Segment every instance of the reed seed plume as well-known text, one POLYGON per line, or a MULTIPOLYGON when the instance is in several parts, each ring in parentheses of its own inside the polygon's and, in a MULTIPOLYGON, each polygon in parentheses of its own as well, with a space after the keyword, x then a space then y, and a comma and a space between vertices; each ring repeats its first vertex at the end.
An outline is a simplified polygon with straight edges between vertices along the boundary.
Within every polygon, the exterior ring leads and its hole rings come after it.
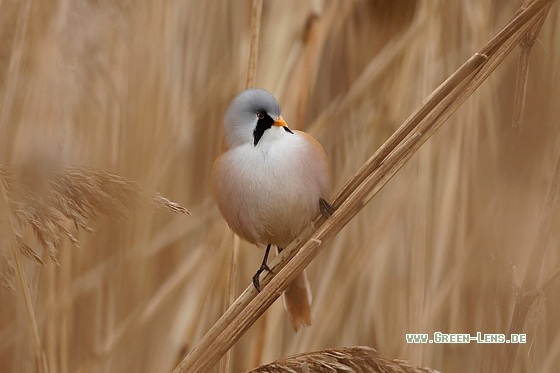
POLYGON ((137 184, 116 174, 87 167, 65 166, 43 167, 42 163, 36 164, 27 163, 20 165, 0 168, 0 177, 5 189, 5 194, 14 224, 13 228, 21 251, 25 256, 38 264, 46 265, 41 256, 24 242, 25 229, 30 226, 36 239, 54 263, 58 264, 57 251, 63 237, 67 237, 73 245, 78 246, 79 242, 65 226, 64 217, 72 222, 77 229, 93 233, 89 223, 101 215, 116 218, 128 217, 132 211, 139 207, 142 203, 164 208, 175 213, 190 213, 185 208, 156 193, 149 193, 137 184))
POLYGON ((15 275, 15 269, 13 265, 4 255, 0 255, 0 284, 5 289, 12 293, 17 293, 16 289, 12 281, 15 275))
POLYGON ((394 360, 386 359, 377 355, 377 353, 373 348, 361 346, 352 347, 328 349, 321 351, 305 353, 292 356, 281 359, 246 372, 247 373, 296 373, 319 372, 333 372, 378 373, 440 373, 437 371, 429 368, 415 367, 404 361, 395 359, 394 360))

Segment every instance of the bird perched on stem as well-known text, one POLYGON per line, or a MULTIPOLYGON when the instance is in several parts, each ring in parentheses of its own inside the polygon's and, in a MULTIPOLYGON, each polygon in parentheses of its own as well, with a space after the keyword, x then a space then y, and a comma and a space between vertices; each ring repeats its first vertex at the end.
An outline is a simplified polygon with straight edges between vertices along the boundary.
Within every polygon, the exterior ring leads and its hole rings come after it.
MULTIPOLYGON (((303 132, 290 129, 282 118, 279 104, 270 92, 260 89, 249 89, 240 93, 232 102, 224 117, 226 151, 215 161, 212 171, 213 191, 220 211, 232 230, 244 240, 257 245, 267 245, 262 265, 253 278, 253 284, 260 292, 259 275, 268 269, 267 260, 271 246, 276 246, 278 252, 302 231, 320 211, 327 215, 333 208, 324 200, 328 197, 329 175, 327 158, 320 144, 311 136, 303 132)), ((283 301, 295 332, 301 325, 311 325, 311 290, 305 269, 288 287, 283 294, 283 301)))

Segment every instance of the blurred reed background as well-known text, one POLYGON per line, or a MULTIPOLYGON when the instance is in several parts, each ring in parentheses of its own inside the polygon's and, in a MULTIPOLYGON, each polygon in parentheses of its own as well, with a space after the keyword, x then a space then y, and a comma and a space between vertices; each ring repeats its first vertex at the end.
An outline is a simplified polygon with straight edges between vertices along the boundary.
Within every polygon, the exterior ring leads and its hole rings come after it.
MULTIPOLYGON (((190 208, 191 216, 141 209, 124 219, 99 217, 92 225, 93 234, 66 227, 81 241, 77 249, 65 238, 59 244, 56 266, 28 231, 23 231, 25 242, 42 255, 46 267, 23 259, 35 320, 49 372, 170 372, 224 311, 233 236, 217 210, 209 191, 209 171, 221 148, 222 118, 231 99, 244 88, 249 50, 250 1, 67 1, 0 0, 0 163, 7 166, 19 163, 85 165, 119 174, 190 208)), ((511 54, 470 99, 308 268, 314 296, 312 326, 294 333, 278 300, 233 348, 232 372, 240 372, 294 353, 344 346, 369 345, 386 358, 397 358, 446 372, 501 371, 503 345, 467 344, 406 344, 405 333, 507 333, 521 282, 538 238, 548 246, 538 284, 547 283, 528 315, 524 328, 528 343, 519 346, 513 372, 556 372, 560 362, 560 279, 551 277, 560 266, 560 214, 556 210, 551 230, 539 238, 539 221, 560 147, 560 13, 557 3, 551 10, 532 51, 524 119, 516 129, 512 125, 518 50, 511 54)), ((311 132, 323 145, 331 162, 333 195, 436 86, 498 32, 523 2, 495 0, 455 1, 417 0, 265 1, 263 7, 256 86, 270 90, 279 100, 288 125, 311 132)), ((20 295, 0 288, 0 372, 34 372, 37 346, 30 341, 30 315, 20 295)), ((247 287, 262 258, 262 252, 242 242, 237 290, 247 287)), ((15 282, 4 223, 0 269, 7 280, 15 282)))

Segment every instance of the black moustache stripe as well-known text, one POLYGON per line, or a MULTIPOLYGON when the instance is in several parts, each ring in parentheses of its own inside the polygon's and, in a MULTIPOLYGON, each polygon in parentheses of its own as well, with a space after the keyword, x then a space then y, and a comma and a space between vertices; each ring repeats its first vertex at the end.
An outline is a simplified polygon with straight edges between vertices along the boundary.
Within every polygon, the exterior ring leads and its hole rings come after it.
POLYGON ((256 146, 266 130, 272 127, 272 126, 274 122, 272 118, 269 115, 265 114, 264 118, 261 119, 259 118, 256 126, 253 133, 254 139, 254 146, 256 146))
POLYGON ((283 127, 285 131, 290 133, 293 134, 293 131, 291 130, 286 126, 284 127, 283 127))
MULTIPOLYGON (((256 146, 266 130, 270 128, 271 128, 274 123, 274 121, 266 112, 264 118, 260 119, 258 119, 257 124, 253 132, 254 140, 254 146, 256 146)), ((294 133, 286 126, 283 126, 284 130, 292 134, 294 133)))

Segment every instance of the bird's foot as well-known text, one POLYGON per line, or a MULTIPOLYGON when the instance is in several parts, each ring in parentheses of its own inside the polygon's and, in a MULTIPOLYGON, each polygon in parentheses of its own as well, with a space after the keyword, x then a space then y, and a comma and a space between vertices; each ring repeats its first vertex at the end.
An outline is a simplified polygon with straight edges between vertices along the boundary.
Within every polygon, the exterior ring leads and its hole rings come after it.
POLYGON ((256 288, 259 293, 260 291, 260 283, 259 278, 260 274, 266 270, 267 271, 271 272, 271 270, 266 263, 263 263, 259 269, 255 274, 252 279, 254 287, 256 288))
POLYGON ((320 210, 322 214, 325 218, 329 218, 334 212, 337 209, 329 203, 329 202, 322 198, 319 199, 320 210))

